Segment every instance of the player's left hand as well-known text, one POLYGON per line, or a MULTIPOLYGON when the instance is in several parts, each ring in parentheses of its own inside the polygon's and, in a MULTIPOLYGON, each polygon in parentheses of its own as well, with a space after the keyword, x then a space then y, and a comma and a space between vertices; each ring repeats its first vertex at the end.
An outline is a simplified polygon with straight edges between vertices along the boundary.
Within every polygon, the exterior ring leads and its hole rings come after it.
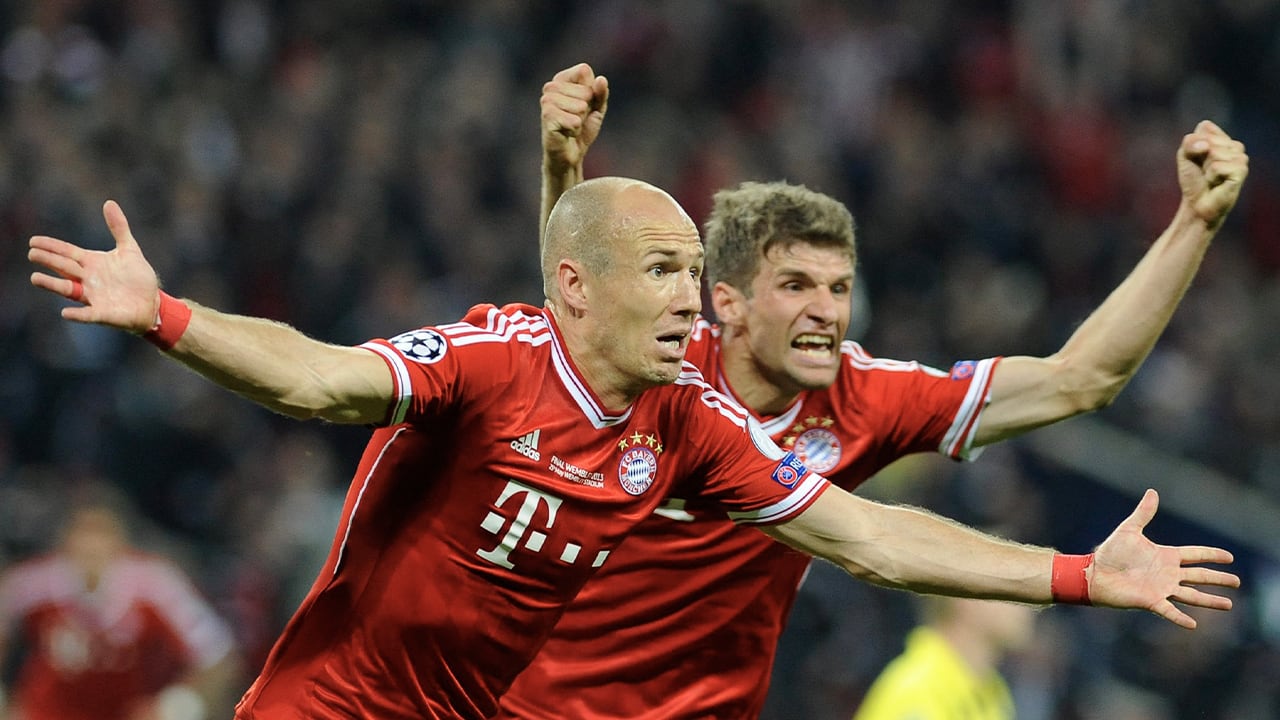
POLYGON ((1242 143, 1233 139, 1215 123, 1205 120, 1199 123, 1194 131, 1184 137, 1177 156, 1178 174, 1184 203, 1211 229, 1217 229, 1234 206, 1248 172, 1248 156, 1242 143))
POLYGON ((1146 609, 1178 625, 1191 629, 1196 627, 1196 621, 1175 605, 1174 601, 1189 606, 1229 611, 1233 604, 1229 598, 1200 590, 1193 586, 1239 588, 1240 580, 1235 574, 1194 565, 1207 563, 1228 564, 1234 560, 1232 554, 1224 549, 1202 546, 1167 546, 1155 544, 1142 533, 1156 513, 1159 499, 1155 490, 1148 489, 1136 509, 1095 551, 1093 563, 1088 570, 1090 602, 1095 605, 1119 608, 1146 609))

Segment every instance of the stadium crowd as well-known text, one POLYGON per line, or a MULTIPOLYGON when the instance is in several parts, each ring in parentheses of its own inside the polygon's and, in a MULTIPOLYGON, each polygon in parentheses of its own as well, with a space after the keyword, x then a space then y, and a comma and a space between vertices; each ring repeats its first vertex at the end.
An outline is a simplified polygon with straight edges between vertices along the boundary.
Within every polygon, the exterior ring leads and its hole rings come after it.
MULTIPOLYGON (((587 173, 637 176, 669 190, 700 222, 715 190, 745 179, 788 179, 844 200, 858 221, 860 312, 853 334, 874 354, 946 365, 996 352, 1049 353, 1131 268, 1177 204, 1171 148, 1199 118, 1212 118, 1248 146, 1253 163, 1248 187, 1152 357, 1101 420, 1280 502, 1280 393, 1268 374, 1280 361, 1280 176, 1280 2, 1169 3, 917 2, 528 2, 60 0, 5 3, 0 15, 0 298, 0 564, 45 548, 60 499, 82 479, 104 477, 128 490, 152 526, 147 538, 177 557, 234 628, 252 674, 324 559, 350 468, 335 458, 357 457, 367 432, 277 419, 167 363, 148 344, 100 328, 49 321, 48 298, 30 288, 24 240, 36 231, 107 247, 100 202, 119 199, 169 290, 228 310, 281 319, 318 338, 346 344, 460 316, 475 300, 542 302, 537 262, 539 87, 557 69, 585 59, 611 79, 610 127, 590 154, 587 173)), ((1280 715, 1280 567, 1275 556, 1240 547, 1236 567, 1247 583, 1230 615, 1197 614, 1202 626, 1191 634, 1142 615, 1054 608, 1038 616, 1035 642, 1007 658, 1019 718, 1268 718, 1280 715)), ((914 622, 913 601, 814 566, 780 653, 768 717, 845 718, 914 622)), ((887 493, 907 474, 925 489, 902 498, 1030 540, 1071 548, 1105 533, 1077 525, 1080 506, 1122 508, 1130 502, 1012 442, 971 465, 911 459, 876 480, 887 493)), ((1172 543, 1182 528, 1171 520, 1154 537, 1172 543)))

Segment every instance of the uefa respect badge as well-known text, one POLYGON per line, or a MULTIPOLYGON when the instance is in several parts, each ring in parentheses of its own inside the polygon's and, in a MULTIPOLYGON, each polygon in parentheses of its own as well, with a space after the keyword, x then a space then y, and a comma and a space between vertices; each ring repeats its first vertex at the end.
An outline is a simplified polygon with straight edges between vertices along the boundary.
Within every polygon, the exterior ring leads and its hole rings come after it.
POLYGON ((793 452, 788 452, 779 462, 771 476, 774 481, 789 489, 794 488, 799 479, 806 475, 808 471, 801 459, 793 452))

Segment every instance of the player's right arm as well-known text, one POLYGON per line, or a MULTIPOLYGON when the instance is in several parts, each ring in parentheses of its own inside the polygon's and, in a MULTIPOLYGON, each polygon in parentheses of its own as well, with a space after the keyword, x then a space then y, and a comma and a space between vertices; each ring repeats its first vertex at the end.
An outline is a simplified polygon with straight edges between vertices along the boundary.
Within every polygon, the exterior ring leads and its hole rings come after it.
MULTIPOLYGON (((884 586, 924 593, 1048 604, 1054 601, 1054 573, 1061 567, 1054 549, 1020 544, 994 537, 918 508, 880 504, 831 487, 789 521, 761 528, 773 537, 807 553, 826 558, 857 577, 884 586)), ((1202 563, 1231 563, 1232 555, 1224 549, 1198 546, 1160 546, 1147 539, 1142 532, 1157 510, 1158 496, 1150 489, 1132 514, 1094 552, 1092 562, 1081 570, 1089 604, 1110 607, 1148 610, 1182 627, 1195 628, 1196 621, 1172 603, 1223 610, 1231 609, 1230 599, 1197 589, 1192 586, 1238 587, 1239 579, 1234 574, 1197 566, 1202 563)))
MULTIPOLYGON (((375 424, 385 419, 395 384, 386 363, 370 350, 332 345, 309 338, 297 330, 279 322, 219 312, 187 301, 191 311, 189 324, 166 353, 216 383, 274 411, 297 419, 320 418, 336 423, 375 424)), ((58 275, 33 272, 31 284, 81 304, 63 308, 62 317, 71 321, 99 324, 144 335, 155 326, 162 300, 156 273, 143 255, 118 204, 109 200, 104 206, 104 217, 117 245, 111 251, 92 251, 49 236, 31 237, 28 259, 58 275)))
POLYGON ((540 249, 550 212, 561 195, 584 180, 584 163, 587 150, 599 134, 607 108, 609 90, 607 78, 596 74, 588 64, 580 63, 560 71, 544 85, 540 100, 543 155, 540 222, 539 227, 540 249))

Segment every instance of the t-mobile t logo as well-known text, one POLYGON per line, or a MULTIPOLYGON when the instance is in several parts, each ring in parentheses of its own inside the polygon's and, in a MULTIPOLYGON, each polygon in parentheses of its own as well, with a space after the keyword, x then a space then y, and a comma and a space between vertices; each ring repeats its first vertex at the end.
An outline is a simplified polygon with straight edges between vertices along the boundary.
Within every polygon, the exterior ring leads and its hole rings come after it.
MULTIPOLYGON (((562 499, 527 486, 515 480, 508 481, 495 505, 502 509, 514 497, 521 496, 520 505, 513 519, 490 511, 481 524, 482 528, 495 535, 503 534, 496 547, 488 550, 481 549, 476 551, 479 556, 495 564, 510 569, 515 567, 510 558, 510 553, 523 542, 526 549, 535 552, 541 552, 547 539, 546 533, 536 530, 531 530, 529 526, 541 504, 545 503, 547 507, 547 518, 544 529, 550 529, 554 524, 562 499)), ((558 559, 568 564, 576 563, 582 547, 573 543, 566 543, 558 559)), ((599 567, 607 557, 609 551, 599 551, 593 563, 593 567, 599 567)))

